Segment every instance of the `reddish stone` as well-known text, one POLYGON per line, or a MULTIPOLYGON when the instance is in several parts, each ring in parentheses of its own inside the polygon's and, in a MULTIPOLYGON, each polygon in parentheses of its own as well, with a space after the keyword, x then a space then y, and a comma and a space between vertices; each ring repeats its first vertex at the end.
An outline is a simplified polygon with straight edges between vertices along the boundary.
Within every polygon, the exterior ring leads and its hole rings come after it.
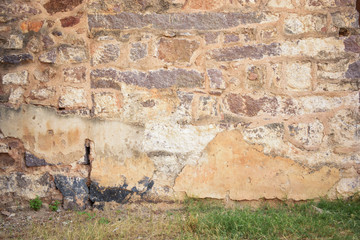
POLYGON ((83 0, 51 0, 42 6, 46 9, 48 13, 53 14, 57 12, 63 12, 72 10, 74 8, 83 2, 83 0))
POLYGON ((79 23, 80 22, 80 18, 79 17, 75 17, 71 16, 69 17, 68 17, 60 19, 60 20, 62 27, 71 27, 79 23))
POLYGON ((260 111, 261 110, 264 112, 271 113, 273 116, 276 112, 277 108, 279 105, 277 99, 274 97, 263 97, 259 99, 255 99, 249 96, 245 95, 233 94, 229 94, 227 97, 227 102, 229 106, 230 111, 236 114, 240 114, 245 115, 251 117, 256 116, 260 111))
POLYGON ((30 31, 37 32, 39 32, 43 25, 43 21, 26 21, 21 23, 20 27, 22 30, 22 32, 26 33, 30 31))

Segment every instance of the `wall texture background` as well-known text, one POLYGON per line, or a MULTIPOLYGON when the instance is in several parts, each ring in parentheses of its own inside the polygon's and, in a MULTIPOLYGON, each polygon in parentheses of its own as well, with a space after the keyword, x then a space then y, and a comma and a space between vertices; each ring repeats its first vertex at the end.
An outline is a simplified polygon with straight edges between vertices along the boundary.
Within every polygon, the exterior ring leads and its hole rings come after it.
POLYGON ((304 200, 327 196, 331 198, 352 196, 360 191, 360 58, 360 33, 356 0, 1 0, 0 5, 0 207, 21 207, 38 194, 46 203, 61 198, 64 207, 82 209, 92 204, 101 208, 105 202, 150 201, 171 201, 186 196, 238 200, 281 199, 304 200))

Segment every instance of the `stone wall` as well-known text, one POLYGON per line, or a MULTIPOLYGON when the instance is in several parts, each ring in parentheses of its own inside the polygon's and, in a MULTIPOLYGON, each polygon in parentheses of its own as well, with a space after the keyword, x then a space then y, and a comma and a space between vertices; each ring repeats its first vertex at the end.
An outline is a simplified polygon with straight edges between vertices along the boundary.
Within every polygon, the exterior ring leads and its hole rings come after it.
POLYGON ((82 209, 93 204, 100 207, 106 202, 124 203, 128 201, 171 201, 185 196, 237 200, 281 199, 304 200, 322 197, 349 197, 360 191, 360 58, 360 32, 355 0, 1 0, 0 5, 0 162, 0 207, 22 206, 37 195, 47 202, 61 198, 64 207, 82 209))

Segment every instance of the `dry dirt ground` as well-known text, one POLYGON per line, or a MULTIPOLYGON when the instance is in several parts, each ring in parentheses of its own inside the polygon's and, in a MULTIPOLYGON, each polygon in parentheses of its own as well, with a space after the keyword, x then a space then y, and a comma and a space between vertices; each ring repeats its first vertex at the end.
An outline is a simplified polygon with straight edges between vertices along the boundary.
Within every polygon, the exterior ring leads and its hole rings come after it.
POLYGON ((2 211, 0 219, 0 239, 107 239, 111 238, 126 239, 172 239, 177 237, 182 231, 179 223, 185 219, 185 210, 184 205, 175 203, 159 203, 155 204, 141 203, 133 203, 124 205, 110 206, 106 206, 105 210, 67 211, 60 209, 56 213, 43 206, 39 211, 35 211, 29 208, 24 210, 12 212, 2 211))

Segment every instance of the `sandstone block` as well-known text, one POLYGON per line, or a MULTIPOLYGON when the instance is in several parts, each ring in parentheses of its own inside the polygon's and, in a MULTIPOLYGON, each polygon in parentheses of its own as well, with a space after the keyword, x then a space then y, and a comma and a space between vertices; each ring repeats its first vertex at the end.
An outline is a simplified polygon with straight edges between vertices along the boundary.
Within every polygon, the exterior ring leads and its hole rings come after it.
POLYGON ((315 15, 308 15, 302 16, 295 14, 290 14, 284 21, 284 32, 289 35, 301 34, 306 33, 326 33, 327 16, 319 14, 315 15))
POLYGON ((22 101, 25 90, 23 88, 19 87, 15 89, 14 89, 11 90, 9 98, 8 100, 10 102, 8 103, 15 104, 15 105, 21 103, 22 101))
POLYGON ((317 65, 317 77, 320 79, 339 80, 345 78, 345 73, 349 65, 349 59, 339 59, 335 62, 331 62, 319 63, 317 65))
POLYGON ((88 55, 87 51, 84 47, 76 46, 65 45, 61 45, 58 49, 59 53, 59 57, 63 62, 68 63, 81 63, 87 61, 88 57, 88 55))
POLYGON ((248 65, 246 71, 247 81, 248 87, 255 89, 260 89, 265 84, 266 76, 266 66, 264 65, 260 65, 256 66, 252 65, 248 65))
POLYGON ((296 62, 294 63, 290 63, 285 65, 284 68, 284 73, 288 88, 292 90, 299 91, 307 90, 311 88, 311 83, 312 79, 311 72, 311 63, 306 63, 296 62))
POLYGON ((85 90, 84 89, 80 89, 68 87, 66 88, 65 89, 64 93, 59 99, 59 107, 62 108, 81 107, 85 107, 87 103, 86 98, 85 90))
POLYGON ((57 49, 55 48, 52 49, 44 53, 39 56, 39 61, 43 63, 47 63, 54 64, 56 62, 57 56, 57 49))
POLYGON ((195 41, 191 41, 184 39, 173 39, 161 38, 159 42, 158 51, 158 58, 167 62, 189 62, 195 50, 196 51, 199 47, 199 43, 195 41))
POLYGON ((335 114, 335 115, 330 121, 330 128, 333 135, 333 141, 337 144, 341 146, 349 147, 354 146, 358 146, 360 139, 360 131, 359 127, 360 121, 360 117, 359 113, 354 110, 348 110, 344 109, 346 110, 341 110, 335 114))
POLYGON ((53 79, 56 75, 56 71, 51 68, 48 68, 42 71, 36 69, 33 74, 35 79, 41 82, 47 82, 53 79))
POLYGON ((100 93, 95 93, 92 95, 93 103, 94 114, 97 116, 106 117, 116 117, 121 111, 121 107, 122 105, 120 97, 118 94, 107 92, 104 92, 100 93))
POLYGON ((300 144, 301 145, 298 146, 306 148, 304 149, 315 150, 319 147, 322 142, 324 134, 324 127, 322 123, 318 120, 316 120, 316 121, 308 123, 303 123, 293 124, 288 126, 289 130, 290 137, 294 139, 296 142, 300 144))
POLYGON ((5 84, 9 84, 24 85, 28 84, 28 71, 24 70, 25 71, 22 71, 10 73, 5 74, 2 79, 2 83, 5 84))
POLYGON ((120 49, 118 45, 112 44, 106 44, 101 46, 95 51, 95 52, 92 57, 92 64, 95 65, 105 63, 115 62, 119 57, 120 55, 120 49))
POLYGON ((86 67, 82 66, 78 67, 68 68, 65 68, 63 71, 64 80, 65 82, 78 83, 82 83, 86 81, 86 67))
POLYGON ((91 84, 91 88, 112 88, 118 90, 120 90, 120 84, 118 81, 118 71, 114 69, 110 68, 111 69, 98 69, 92 70, 90 74, 91 84))
POLYGON ((9 40, 8 38, 7 42, 4 47, 6 49, 22 49, 23 47, 23 36, 21 35, 10 35, 9 40))
POLYGON ((359 14, 355 9, 351 12, 339 12, 331 13, 332 23, 333 26, 337 28, 358 28, 359 26, 358 17, 359 19, 359 14))
POLYGON ((55 94, 55 90, 53 88, 49 87, 45 87, 45 88, 34 89, 30 91, 30 96, 32 99, 41 100, 45 100, 50 98, 54 96, 55 94))
POLYGON ((293 9, 294 7, 294 6, 291 1, 292 0, 270 0, 267 4, 268 7, 277 8, 282 8, 293 9))
POLYGON ((344 178, 340 180, 336 188, 337 192, 342 196, 345 197, 349 197, 359 192, 360 190, 360 177, 355 177, 353 178, 344 178))

